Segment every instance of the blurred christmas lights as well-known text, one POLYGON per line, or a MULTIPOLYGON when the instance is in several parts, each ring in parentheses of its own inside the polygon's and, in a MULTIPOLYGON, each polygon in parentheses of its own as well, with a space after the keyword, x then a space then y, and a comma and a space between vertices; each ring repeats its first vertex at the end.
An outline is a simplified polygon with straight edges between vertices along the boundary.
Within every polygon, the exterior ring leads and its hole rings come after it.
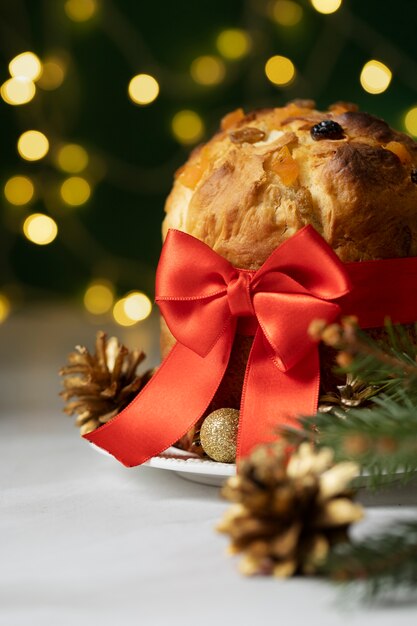
POLYGON ((186 144, 192 144, 200 140, 204 133, 204 124, 200 116, 196 112, 189 110, 181 110, 172 118, 172 130, 175 137, 180 143, 186 144))
POLYGON ((137 323, 137 320, 133 320, 126 314, 124 306, 125 304, 125 299, 123 298, 116 302, 113 308, 113 317, 116 323, 122 326, 131 326, 137 323))
POLYGON ((369 61, 364 65, 360 75, 360 82, 364 90, 371 94, 379 94, 384 92, 388 87, 392 78, 392 72, 386 65, 375 59, 369 61))
POLYGON ((18 152, 23 159, 30 161, 34 161, 42 159, 47 153, 49 149, 49 142, 46 136, 42 132, 34 130, 30 130, 23 133, 18 139, 17 148, 18 152))
POLYGON ((335 12, 340 8, 342 4, 342 0, 310 0, 313 7, 319 12, 323 14, 331 14, 335 12))
POLYGON ((11 309, 11 304, 9 298, 4 294, 0 293, 0 323, 2 323, 6 320, 10 313, 11 309))
POLYGON ((217 57, 209 55, 205 55, 196 58, 191 65, 190 72, 193 80, 199 84, 209 86, 219 84, 223 79, 225 75, 225 66, 222 60, 217 57))
POLYGON ((231 60, 237 60, 247 55, 250 51, 252 42, 249 34, 244 30, 236 28, 229 28, 231 29, 226 29, 220 32, 216 40, 216 45, 219 52, 224 58, 231 60))
POLYGON ((131 319, 135 321, 141 321, 147 318, 150 314, 152 310, 152 304, 150 300, 144 293, 140 292, 132 292, 124 298, 124 310, 127 316, 131 319))
POLYGON ((298 3, 291 0, 277 0, 270 4, 269 12, 273 20, 282 26, 293 26, 299 23, 303 17, 303 8, 298 3))
POLYGON ((38 81, 38 86, 45 90, 54 90, 61 86, 65 78, 66 66, 62 60, 58 57, 51 56, 44 59, 42 66, 42 73, 38 81))
POLYGON ((84 304, 86 309, 91 313, 95 315, 101 315, 107 313, 112 308, 114 300, 114 290, 113 286, 109 281, 103 280, 97 280, 92 282, 86 290, 84 296, 84 304))
POLYGON ((57 237, 58 229, 56 222, 50 217, 44 214, 36 213, 27 217, 23 225, 23 230, 24 234, 29 241, 38 245, 46 245, 52 242, 57 237))
POLYGON ((32 52, 28 51, 18 55, 11 60, 9 64, 9 71, 11 76, 14 77, 24 78, 31 81, 35 81, 42 75, 42 65, 40 60, 37 55, 32 52))
POLYGON ((65 3, 64 8, 67 15, 70 19, 76 22, 81 22, 86 21, 90 19, 94 16, 97 11, 98 6, 96 0, 67 0, 65 3))
POLYGON ((70 143, 62 146, 58 149, 55 160, 60 169, 65 172, 74 174, 82 172, 87 166, 89 162, 89 156, 86 150, 81 145, 70 143))
POLYGON ((152 76, 148 74, 138 74, 131 79, 128 88, 128 94, 132 101, 140 105, 146 105, 152 103, 157 97, 159 93, 159 85, 156 79, 152 76))
POLYGON ((0 91, 2 99, 8 104, 17 106, 25 104, 31 101, 35 95, 36 91, 35 84, 30 80, 24 77, 12 77, 3 83, 0 91))
POLYGON ((294 80, 296 72, 295 67, 291 60, 284 56, 276 55, 267 60, 265 67, 265 72, 268 79, 274 84, 280 86, 285 86, 290 84, 294 80))
POLYGON ((8 202, 14 205, 19 206, 25 205, 31 201, 34 195, 34 186, 30 178, 23 176, 12 176, 6 183, 4 189, 4 194, 8 202))
MULTIPOLYGON (((77 70, 68 50, 47 50, 47 55, 40 60, 34 52, 26 51, 14 57, 9 64, 10 77, 0 88, 1 98, 8 104, 15 106, 32 102, 38 87, 47 91, 56 89, 61 86, 66 77, 67 69, 77 70)), ((218 54, 197 56, 191 65, 188 85, 193 80, 200 85, 215 86, 224 79, 226 71, 225 61, 237 61, 251 53, 253 42, 257 42, 255 53, 261 55, 272 47, 259 48, 259 40, 256 28, 252 27, 249 14, 247 31, 241 28, 226 28, 218 33, 215 43, 218 54)), ((146 295, 139 292, 132 292, 114 303, 114 286, 104 279, 96 279, 86 289, 84 295, 84 307, 91 313, 99 315, 112 310, 117 323, 128 326, 149 315, 152 305, 146 295)), ((88 167, 88 173, 96 183, 99 177, 94 170, 94 162, 107 159, 92 151, 90 155, 81 145, 74 143, 60 144, 68 129, 60 128, 59 117, 50 117, 50 136, 55 139, 52 143, 53 161, 57 168, 69 175, 80 174, 88 167)), ((35 179, 39 199, 49 196, 47 185, 56 190, 58 173, 53 173, 55 180, 41 170, 34 180, 24 175, 11 176, 4 184, 4 198, 13 206, 25 206, 33 200, 35 192, 35 179)), ((191 146, 204 136, 204 121, 194 110, 178 111, 171 121, 172 133, 179 143, 191 146)), ((56 222, 46 214, 34 213, 24 221, 24 234, 30 241, 39 245, 46 245, 56 238, 58 230, 56 222)), ((362 69, 360 80, 363 89, 370 94, 383 93, 388 87, 392 78, 391 70, 380 61, 370 60, 362 69)), ((268 5, 268 16, 278 25, 288 27, 297 25, 303 19, 304 11, 301 0, 272 0, 268 5)), ((129 82, 128 95, 132 101, 140 105, 150 104, 159 96, 160 86, 156 78, 148 74, 138 74, 129 82)), ((22 134, 18 142, 18 153, 26 161, 37 161, 45 156, 49 149, 48 139, 42 132, 31 130, 22 134)), ((297 73, 292 61, 284 56, 276 55, 266 60, 265 75, 270 82, 281 87, 292 84, 297 73)), ((70 176, 60 185, 61 199, 71 206, 78 206, 90 199, 91 184, 81 176, 70 176)), ((100 9, 100 0, 63 0, 60 4, 68 17, 75 22, 84 22, 94 17, 100 9)), ((321 14, 335 13, 342 5, 342 0, 310 0, 311 6, 321 14)), ((42 128, 41 117, 28 117, 39 109, 43 115, 53 109, 41 110, 47 98, 46 94, 36 100, 36 104, 18 112, 27 116, 27 127, 36 120, 42 128)), ((161 76, 161 83, 169 95, 174 88, 165 79, 167 70, 151 55, 143 61, 145 66, 158 69, 161 76)), ((404 114, 403 124, 408 133, 417 137, 417 105, 404 114)), ((10 312, 10 300, 0 293, 0 323, 10 312)), ((230 70, 230 82, 239 74, 230 70)), ((191 85, 191 94, 202 92, 191 85)), ((371 42, 363 41, 364 45, 371 51, 371 42)), ((248 1, 248 13, 255 11, 248 1)), ((407 56, 397 50, 400 59, 407 56)), ((71 211, 71 219, 75 219, 76 211, 71 211)), ((306 81, 311 80, 307 70, 306 81)), ((93 241, 94 233, 88 233, 93 241)))
POLYGON ((131 292, 125 297, 118 300, 113 307, 113 316, 116 323, 122 326, 131 326, 147 318, 150 314, 152 310, 152 304, 149 298, 142 292, 131 292))
POLYGON ((61 197, 65 203, 71 206, 79 206, 87 202, 91 194, 91 188, 88 182, 84 178, 77 176, 73 176, 66 179, 62 184, 60 189, 61 197))
POLYGON ((415 137, 417 137, 417 105, 408 110, 404 118, 404 124, 406 131, 415 137))

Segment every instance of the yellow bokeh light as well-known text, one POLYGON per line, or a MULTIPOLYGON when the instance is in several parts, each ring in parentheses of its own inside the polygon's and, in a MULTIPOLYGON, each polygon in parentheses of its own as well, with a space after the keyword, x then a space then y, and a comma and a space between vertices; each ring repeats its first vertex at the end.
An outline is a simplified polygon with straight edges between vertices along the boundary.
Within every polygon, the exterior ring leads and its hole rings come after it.
POLYGON ((200 116, 196 112, 189 110, 181 110, 172 118, 172 130, 175 137, 180 143, 187 144, 191 144, 201 139, 204 133, 204 124, 200 116))
POLYGON ((33 53, 28 51, 20 54, 13 58, 9 64, 9 72, 12 77, 21 77, 31 81, 36 81, 41 76, 42 70, 42 65, 40 59, 33 53))
POLYGON ((323 14, 330 14, 336 12, 340 8, 342 4, 342 0, 310 0, 313 7, 319 12, 323 14))
POLYGON ((276 55, 267 60, 265 67, 265 72, 268 79, 273 83, 280 86, 286 86, 292 82, 296 73, 295 66, 289 58, 280 55, 276 55))
POLYGON ((216 41, 217 48, 221 55, 227 59, 234 60, 241 58, 247 55, 251 48, 251 40, 249 35, 245 30, 235 28, 233 29, 226 29, 219 34, 216 41))
POLYGON ((87 151, 81 146, 77 144, 67 144, 60 147, 56 155, 56 161, 61 170, 74 174, 83 171, 87 166, 89 162, 89 157, 87 151))
POLYGON ((9 315, 11 310, 11 304, 9 298, 4 294, 0 293, 0 323, 3 323, 9 315))
POLYGON ((109 311, 113 305, 114 297, 114 292, 112 284, 104 280, 97 280, 90 284, 84 295, 84 304, 86 309, 91 313, 95 315, 101 315, 109 311))
POLYGON ((132 101, 141 105, 146 105, 152 103, 157 97, 159 93, 159 85, 156 79, 152 76, 148 74, 139 74, 134 76, 129 83, 128 90, 128 94, 132 101))
POLYGON ((407 132, 416 137, 417 137, 417 106, 411 108, 406 114, 404 118, 404 124, 407 131, 407 132))
POLYGON ((293 26, 299 23, 303 16, 303 8, 298 3, 291 0, 277 0, 271 4, 270 14, 273 20, 283 26, 293 26))
POLYGON ((67 15, 70 19, 76 22, 81 22, 86 21, 90 19, 94 16, 97 11, 98 6, 96 0, 67 0, 65 3, 64 8, 67 15))
POLYGON ((14 176, 7 181, 4 188, 4 194, 9 203, 17 206, 21 206, 27 204, 32 200, 34 193, 34 186, 31 180, 25 176, 14 176))
POLYGON ((31 101, 35 95, 36 91, 35 84, 29 79, 22 77, 13 77, 3 83, 0 91, 2 99, 7 103, 14 106, 25 104, 31 101))
POLYGON ((122 326, 131 326, 137 323, 137 320, 134 320, 127 315, 124 308, 125 302, 125 297, 116 302, 113 308, 113 316, 116 323, 122 326))
POLYGON ((209 86, 219 84, 223 79, 225 75, 225 66, 222 60, 215 56, 205 55, 197 58, 191 63, 190 72, 193 80, 199 84, 209 86))
POLYGON ((57 237, 58 229, 56 222, 50 217, 46 215, 38 213, 36 213, 27 217, 23 225, 23 231, 28 240, 38 245, 46 245, 52 242, 57 237))
POLYGON ((49 143, 47 137, 42 132, 34 130, 30 130, 23 133, 18 139, 17 148, 20 156, 26 160, 33 161, 41 159, 46 155, 49 149, 49 143))
POLYGON ((61 192, 61 196, 65 203, 71 206, 79 206, 87 202, 91 194, 91 188, 88 182, 83 177, 73 176, 68 178, 62 183, 60 191, 61 192))
POLYGON ((144 293, 138 292, 132 292, 124 298, 123 305, 126 316, 131 319, 135 321, 140 321, 146 319, 150 314, 152 310, 152 304, 150 300, 144 293))
POLYGON ((47 57, 43 63, 43 71, 38 83, 41 88, 45 90, 53 90, 58 88, 64 81, 66 68, 62 60, 57 57, 47 57))
POLYGON ((388 87, 392 78, 392 72, 386 65, 376 60, 369 60, 364 66, 361 72, 360 78, 360 82, 364 90, 372 94, 379 94, 384 92, 388 87))

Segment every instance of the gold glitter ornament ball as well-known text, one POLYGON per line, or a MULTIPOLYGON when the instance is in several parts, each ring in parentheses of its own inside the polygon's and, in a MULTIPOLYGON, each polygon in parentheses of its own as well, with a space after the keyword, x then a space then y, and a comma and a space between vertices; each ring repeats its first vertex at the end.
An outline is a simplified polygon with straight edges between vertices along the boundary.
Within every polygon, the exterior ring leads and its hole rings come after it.
POLYGON ((206 454, 216 461, 227 463, 233 463, 236 458, 236 452, 237 436, 239 417, 239 411, 231 408, 224 408, 213 411, 206 417, 201 427, 200 434, 200 438, 201 444, 206 454))

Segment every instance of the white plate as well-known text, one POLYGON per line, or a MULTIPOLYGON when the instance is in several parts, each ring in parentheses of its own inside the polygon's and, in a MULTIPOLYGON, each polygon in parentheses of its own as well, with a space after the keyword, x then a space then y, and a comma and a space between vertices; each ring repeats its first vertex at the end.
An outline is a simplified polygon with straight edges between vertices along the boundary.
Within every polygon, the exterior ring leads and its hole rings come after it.
MULTIPOLYGON (((227 478, 236 475, 236 464, 231 464, 221 463, 204 459, 175 447, 170 447, 161 454, 150 459, 144 465, 154 468, 172 471, 183 478, 197 483, 219 487, 223 485, 227 478)), ((369 473, 365 471, 354 480, 355 487, 369 487, 372 482, 369 477, 369 473)), ((394 474, 386 475, 390 483, 397 481, 401 481, 403 471, 399 471, 394 474)), ((112 456, 111 454, 95 445, 90 444, 96 451, 107 456, 112 456)))
MULTIPOLYGON (((159 455, 152 458, 144 464, 150 467, 171 471, 185 479, 199 483, 218 487, 223 485, 227 478, 236 474, 236 468, 235 464, 227 464, 203 459, 175 447, 170 447, 159 455)), ((106 451, 93 444, 90 444, 96 451, 107 456, 112 456, 106 451)))

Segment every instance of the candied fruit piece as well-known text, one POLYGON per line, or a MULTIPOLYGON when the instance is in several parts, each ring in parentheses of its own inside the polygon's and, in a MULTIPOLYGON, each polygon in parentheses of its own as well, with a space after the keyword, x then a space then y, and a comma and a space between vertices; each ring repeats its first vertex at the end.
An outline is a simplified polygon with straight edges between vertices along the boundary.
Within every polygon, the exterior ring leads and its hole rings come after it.
POLYGON ((293 184, 297 179, 299 175, 299 166, 296 160, 292 156, 287 146, 285 146, 272 156, 270 167, 280 178, 284 185, 289 186, 293 184))
POLYGON ((239 121, 245 117, 244 112, 242 108, 238 108, 224 116, 221 121, 221 130, 225 131, 235 127, 239 121))
POLYGON ((199 163, 193 165, 189 165, 185 167, 181 174, 179 175, 178 180, 185 186, 191 189, 195 189, 196 186, 201 178, 203 174, 204 170, 201 164, 199 163))
POLYGON ((405 146, 401 143, 396 141, 391 141, 383 147, 396 155, 404 165, 411 162, 411 156, 409 152, 405 146))

